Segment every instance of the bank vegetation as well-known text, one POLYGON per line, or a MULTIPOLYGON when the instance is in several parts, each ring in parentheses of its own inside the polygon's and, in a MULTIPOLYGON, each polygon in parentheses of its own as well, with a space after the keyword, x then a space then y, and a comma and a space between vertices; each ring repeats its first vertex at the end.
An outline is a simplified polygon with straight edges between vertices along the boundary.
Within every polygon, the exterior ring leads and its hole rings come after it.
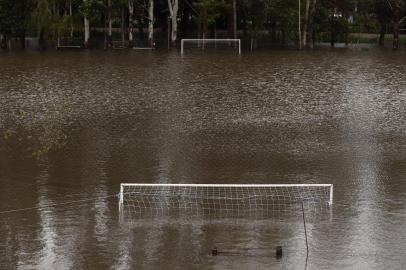
POLYGON ((241 38, 249 41, 250 48, 267 45, 288 45, 300 48, 312 48, 318 43, 326 43, 332 46, 339 42, 345 44, 356 42, 375 42, 382 46, 389 43, 393 49, 398 49, 402 43, 406 44, 405 36, 406 32, 406 0, 17 0, 0 0, 0 45, 4 50, 13 47, 25 48, 35 42, 38 49, 45 49, 53 46, 79 48, 89 48, 93 47, 116 48, 141 47, 145 48, 175 46, 181 38, 241 38))

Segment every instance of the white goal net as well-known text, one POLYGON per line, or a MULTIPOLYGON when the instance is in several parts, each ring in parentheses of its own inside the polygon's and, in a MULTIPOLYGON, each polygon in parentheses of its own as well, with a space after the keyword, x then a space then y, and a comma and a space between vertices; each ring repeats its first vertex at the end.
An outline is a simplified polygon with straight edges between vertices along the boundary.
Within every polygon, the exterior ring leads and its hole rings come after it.
POLYGON ((182 39, 181 42, 181 53, 183 56, 185 49, 198 49, 202 50, 211 48, 220 49, 234 49, 238 50, 238 53, 240 56, 241 52, 241 40, 239 39, 182 39))
POLYGON ((160 215, 189 217, 196 216, 230 218, 244 218, 248 217, 263 218, 274 216, 284 212, 290 212, 300 209, 304 204, 307 209, 326 208, 333 203, 333 185, 329 184, 149 184, 121 183, 119 204, 120 212, 124 211, 133 217, 162 216, 160 215))

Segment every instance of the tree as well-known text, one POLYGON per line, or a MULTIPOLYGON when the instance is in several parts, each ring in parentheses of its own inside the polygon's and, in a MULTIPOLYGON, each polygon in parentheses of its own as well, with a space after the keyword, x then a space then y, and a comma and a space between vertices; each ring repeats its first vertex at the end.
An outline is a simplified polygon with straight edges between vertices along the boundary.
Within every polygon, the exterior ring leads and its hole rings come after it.
POLYGON ((313 28, 314 16, 316 5, 317 0, 306 0, 305 9, 305 14, 304 18, 302 42, 303 47, 305 47, 308 45, 307 41, 309 40, 310 47, 314 48, 313 47, 313 28))
POLYGON ((380 25, 380 29, 379 44, 380 46, 384 46, 385 35, 387 30, 387 26, 390 24, 391 18, 391 12, 387 0, 375 0, 373 8, 374 8, 374 13, 380 25))
POLYGON ((129 40, 130 46, 132 46, 133 38, 133 26, 134 22, 133 22, 134 4, 134 0, 128 0, 128 8, 129 14, 128 18, 129 28, 129 40))
POLYGON ((25 35, 31 18, 32 4, 32 0, 21 0, 17 1, 13 0, 0 0, 0 35, 3 37, 0 41, 0 47, 5 48, 7 47, 7 41, 12 37, 19 37, 21 44, 21 48, 24 49, 25 47, 25 35))
POLYGON ((393 49, 396 50, 398 49, 399 45, 399 37, 400 23, 401 1, 399 0, 393 0, 391 1, 389 0, 389 4, 390 4, 392 10, 392 14, 393 34, 393 49))
POLYGON ((299 40, 297 28, 298 30, 298 17, 297 0, 272 0, 269 5, 269 24, 271 28, 271 35, 275 41, 284 44, 288 41, 295 41, 299 40))
MULTIPOLYGON (((84 46, 88 48, 90 36, 90 27, 89 23, 88 14, 89 13, 91 12, 90 8, 86 9, 85 8, 84 17, 84 46)), ((86 0, 84 0, 84 6, 86 6, 86 3, 90 3, 86 0)))
POLYGON ((12 0, 0 0, 0 24, 1 44, 1 48, 5 49, 8 45, 7 46, 8 39, 12 32, 14 27, 17 22, 17 17, 16 19, 12 11, 13 9, 13 4, 12 0))
POLYGON ((345 35, 345 39, 347 44, 347 39, 349 28, 348 16, 350 12, 354 7, 352 0, 339 1, 331 0, 327 0, 324 4, 326 9, 328 9, 330 14, 329 13, 330 43, 333 48, 337 40, 341 36, 345 35))
POLYGON ((108 35, 107 42, 109 47, 112 46, 112 21, 113 23, 112 16, 112 0, 108 0, 107 4, 107 8, 108 26, 108 35))
POLYGON ((255 39, 259 30, 265 29, 269 14, 269 1, 265 0, 245 0, 238 3, 241 11, 240 18, 245 22, 245 26, 244 30, 249 30, 251 38, 251 50, 254 48, 255 44, 254 45, 255 39))
POLYGON ((177 37, 177 28, 178 28, 177 24, 178 12, 179 4, 178 0, 168 0, 168 6, 171 22, 171 43, 174 45, 176 43, 177 37))
POLYGON ((231 28, 232 32, 232 36, 235 40, 237 37, 237 7, 236 0, 231 0, 231 9, 232 26, 231 28))
POLYGON ((104 2, 101 0, 83 0, 83 1, 79 8, 80 12, 83 17, 84 25, 84 46, 87 47, 89 46, 90 36, 90 24, 99 20, 100 20, 101 16, 106 8, 104 2))
POLYGON ((60 20, 59 31, 62 32, 68 32, 71 39, 73 38, 73 32, 74 28, 73 23, 73 5, 72 0, 58 0, 62 2, 60 4, 63 8, 63 14, 60 20))
POLYGON ((39 44, 39 49, 41 50, 46 48, 46 41, 45 37, 48 33, 52 31, 52 27, 54 22, 54 17, 49 3, 48 0, 37 0, 36 6, 32 13, 32 20, 37 29, 39 44))
MULTIPOLYGON (((317 0, 313 0, 312 3, 310 11, 310 13, 308 21, 308 27, 306 33, 307 38, 308 36, 308 41, 309 47, 313 49, 314 45, 314 18, 316 11, 316 6, 317 0)), ((307 43, 306 45, 307 40, 306 39, 304 44, 306 47, 307 43)))
POLYGON ((148 42, 150 47, 153 47, 154 45, 153 35, 154 25, 154 0, 149 0, 148 13, 148 42))
POLYGON ((199 32, 201 32, 202 36, 202 38, 207 38, 208 27, 214 25, 215 25, 217 19, 227 12, 227 11, 229 7, 226 3, 225 0, 198 0, 195 4, 196 8, 197 6, 200 11, 199 20, 199 32))

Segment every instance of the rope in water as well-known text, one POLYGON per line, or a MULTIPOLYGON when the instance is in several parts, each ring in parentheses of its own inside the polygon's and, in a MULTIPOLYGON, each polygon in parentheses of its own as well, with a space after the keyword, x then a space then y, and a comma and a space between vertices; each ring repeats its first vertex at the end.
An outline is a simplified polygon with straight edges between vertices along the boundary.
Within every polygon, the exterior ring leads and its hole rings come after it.
POLYGON ((119 195, 117 194, 112 194, 108 195, 99 197, 95 197, 87 199, 75 200, 66 202, 50 204, 42 206, 38 206, 23 208, 14 209, 2 211, 0 211, 0 214, 4 214, 11 213, 26 211, 31 210, 43 209, 47 208, 52 207, 63 205, 72 204, 83 202, 93 201, 97 199, 103 198, 116 197, 119 195))

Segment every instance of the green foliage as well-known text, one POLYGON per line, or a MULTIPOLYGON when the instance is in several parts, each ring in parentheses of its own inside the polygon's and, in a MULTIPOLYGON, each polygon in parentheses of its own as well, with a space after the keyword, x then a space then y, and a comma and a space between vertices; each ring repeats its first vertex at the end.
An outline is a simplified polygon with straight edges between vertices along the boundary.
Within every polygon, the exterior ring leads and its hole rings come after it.
POLYGON ((0 0, 0 33, 5 35, 18 36, 25 32, 29 23, 32 1, 30 0, 0 0))
MULTIPOLYGON (((90 21, 92 26, 105 27, 105 18, 111 16, 115 27, 120 26, 122 13, 127 18, 128 12, 128 0, 0 0, 0 33, 7 39, 24 36, 26 32, 30 34, 41 32, 45 38, 52 38, 70 33, 73 27, 77 30, 83 31, 83 17, 86 16, 90 21), (70 3, 71 4, 73 15, 69 16, 70 3)), ((391 30, 397 17, 403 18, 406 14, 406 0, 317 0, 311 28, 314 32, 315 39, 322 37, 327 40, 333 31, 338 42, 349 32, 363 32, 378 33, 381 28, 391 30)), ((269 32, 273 41, 282 42, 288 41, 296 42, 298 38, 298 0, 237 0, 238 28, 250 31, 253 35, 257 35, 261 30, 265 33, 269 32)), ((179 18, 187 31, 193 31, 197 24, 191 23, 199 16, 203 17, 201 22, 207 30, 207 26, 214 25, 218 28, 226 29, 231 10, 230 0, 185 0, 180 2, 179 18)), ((155 27, 165 29, 167 26, 168 8, 167 0, 155 0, 155 27)), ((134 1, 134 25, 143 26, 147 20, 147 1, 134 1)), ((301 12, 303 24, 306 0, 301 0, 302 5, 301 12)), ((126 19, 125 27, 129 23, 126 19)))
POLYGON ((270 5, 269 0, 244 0, 239 3, 239 7, 243 16, 246 18, 247 24, 247 28, 255 31, 264 29, 267 22, 270 11, 270 5))
MULTIPOLYGON (((271 25, 276 31, 280 31, 286 37, 284 38, 288 37, 292 40, 297 40, 298 18, 298 2, 295 0, 272 0, 270 6, 270 21, 271 25)), ((282 39, 281 42, 285 42, 282 39)))
POLYGON ((331 14, 330 15, 331 11, 323 6, 319 1, 317 4, 317 5, 314 16, 314 24, 313 28, 316 33, 319 32, 321 32, 327 29, 329 29, 330 25, 329 19, 331 14))
POLYGON ((217 19, 226 14, 230 7, 229 6, 225 1, 226 0, 197 0, 194 5, 200 9, 206 9, 207 11, 207 19, 208 25, 211 25, 215 23, 217 19))
POLYGON ((90 22, 95 22, 100 20, 103 13, 105 12, 106 8, 106 4, 101 0, 86 0, 82 2, 82 3, 79 7, 79 11, 81 15, 89 19, 90 22))
POLYGON ((337 16, 331 15, 329 19, 330 25, 330 30, 335 33, 339 35, 341 35, 348 32, 349 28, 348 20, 345 17, 341 16, 337 16))
POLYGON ((50 6, 48 0, 37 0, 36 6, 32 13, 32 22, 36 27, 39 31, 45 29, 49 30, 51 27, 54 20, 54 17, 50 8, 50 6))

